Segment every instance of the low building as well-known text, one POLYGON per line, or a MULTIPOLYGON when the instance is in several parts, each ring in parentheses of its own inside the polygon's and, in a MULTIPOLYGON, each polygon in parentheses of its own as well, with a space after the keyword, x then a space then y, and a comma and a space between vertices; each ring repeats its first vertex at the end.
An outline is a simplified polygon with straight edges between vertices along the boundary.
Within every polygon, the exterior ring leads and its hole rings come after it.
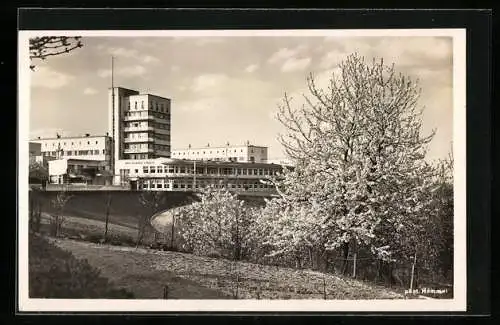
POLYGON ((182 149, 176 149, 172 150, 172 158, 186 160, 204 160, 225 161, 229 161, 247 163, 267 163, 268 157, 268 147, 251 145, 248 142, 243 145, 234 145, 218 146, 212 147, 209 145, 205 147, 197 147, 199 148, 190 147, 182 149))
POLYGON ((101 162, 106 170, 110 170, 111 166, 111 138, 106 135, 93 135, 88 134, 78 137, 62 137, 58 136, 54 138, 40 138, 31 140, 31 142, 40 144, 41 157, 46 160, 63 158, 80 160, 101 162))
POLYGON ((237 192, 275 192, 275 187, 265 180, 270 177, 279 175, 282 169, 281 165, 261 163, 252 164, 239 162, 183 160, 179 159, 159 158, 147 160, 120 160, 116 162, 116 166, 119 171, 121 186, 130 186, 131 189, 140 190, 179 191, 195 191, 209 185, 214 185, 220 188, 225 188, 237 192))
POLYGON ((87 160, 67 158, 63 158, 50 161, 48 166, 49 182, 55 184, 78 184, 107 185, 112 182, 112 174, 106 168, 107 166, 105 161, 93 160, 87 160))

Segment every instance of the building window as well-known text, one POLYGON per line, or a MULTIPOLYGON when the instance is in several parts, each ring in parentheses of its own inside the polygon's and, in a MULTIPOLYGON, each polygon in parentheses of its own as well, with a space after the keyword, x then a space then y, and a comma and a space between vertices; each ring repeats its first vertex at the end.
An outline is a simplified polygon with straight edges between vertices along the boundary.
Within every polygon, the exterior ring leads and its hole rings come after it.
POLYGON ((161 188, 164 186, 160 183, 158 183, 157 186, 157 188, 161 188))
POLYGON ((156 167, 155 166, 151 166, 150 169, 150 173, 155 173, 156 171, 156 167))
POLYGON ((97 155, 99 154, 99 150, 94 150, 94 154, 97 155))
POLYGON ((137 109, 137 102, 134 102, 135 106, 135 109, 137 109))
POLYGON ((144 109, 144 101, 141 101, 141 109, 144 109))
POLYGON ((262 176, 263 174, 263 170, 261 169, 259 169, 259 175, 262 176))
POLYGON ((149 171, 147 166, 143 167, 143 173, 148 173, 149 171))
POLYGON ((88 141, 87 144, 90 144, 90 141, 88 141))
POLYGON ((157 169, 158 174, 159 173, 163 173, 163 166, 158 166, 157 169))
POLYGON ((255 169, 253 171, 253 175, 257 175, 258 171, 259 170, 255 169))
POLYGON ((67 155, 72 155, 72 151, 67 151, 67 155))

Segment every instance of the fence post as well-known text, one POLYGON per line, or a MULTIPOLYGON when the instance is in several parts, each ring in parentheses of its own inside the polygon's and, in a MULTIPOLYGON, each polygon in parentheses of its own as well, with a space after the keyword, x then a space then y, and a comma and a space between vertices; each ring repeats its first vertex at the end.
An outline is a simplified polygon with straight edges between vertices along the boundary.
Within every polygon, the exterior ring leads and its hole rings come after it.
POLYGON ((323 274, 323 297, 325 301, 327 298, 326 287, 326 283, 325 274, 323 274))
POLYGON ((417 255, 416 251, 415 253, 414 258, 412 265, 411 275, 410 284, 410 291, 414 290, 413 289, 414 275, 414 273, 415 267, 417 255))
POLYGON ((168 285, 164 285, 163 292, 163 299, 168 299, 168 285))
POLYGON ((356 278, 356 270, 357 256, 357 252, 355 252, 353 256, 353 278, 356 278))

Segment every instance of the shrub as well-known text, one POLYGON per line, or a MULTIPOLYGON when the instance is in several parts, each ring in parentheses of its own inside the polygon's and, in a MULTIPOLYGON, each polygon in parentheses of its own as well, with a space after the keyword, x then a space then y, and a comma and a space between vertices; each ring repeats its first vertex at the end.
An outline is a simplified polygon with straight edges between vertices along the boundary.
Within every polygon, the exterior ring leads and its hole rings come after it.
POLYGON ((71 253, 63 250, 50 243, 41 236, 31 235, 29 241, 29 294, 31 298, 134 298, 133 294, 123 289, 115 288, 113 284, 109 282, 107 278, 100 276, 100 271, 94 268, 85 260, 76 259, 71 253))

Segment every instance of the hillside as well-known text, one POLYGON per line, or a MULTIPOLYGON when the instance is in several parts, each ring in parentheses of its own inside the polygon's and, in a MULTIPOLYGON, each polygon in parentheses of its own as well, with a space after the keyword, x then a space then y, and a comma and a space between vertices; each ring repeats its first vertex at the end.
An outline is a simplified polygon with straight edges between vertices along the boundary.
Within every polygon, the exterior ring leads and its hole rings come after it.
POLYGON ((73 253, 77 258, 84 259, 101 270, 102 274, 119 286, 133 292, 136 298, 162 298, 164 285, 169 286, 169 299, 212 299, 233 298, 237 294, 238 299, 324 299, 324 288, 328 299, 402 299, 401 295, 385 288, 350 279, 317 272, 284 268, 210 258, 175 252, 165 252, 141 248, 119 247, 64 239, 55 241, 56 245, 73 253))

